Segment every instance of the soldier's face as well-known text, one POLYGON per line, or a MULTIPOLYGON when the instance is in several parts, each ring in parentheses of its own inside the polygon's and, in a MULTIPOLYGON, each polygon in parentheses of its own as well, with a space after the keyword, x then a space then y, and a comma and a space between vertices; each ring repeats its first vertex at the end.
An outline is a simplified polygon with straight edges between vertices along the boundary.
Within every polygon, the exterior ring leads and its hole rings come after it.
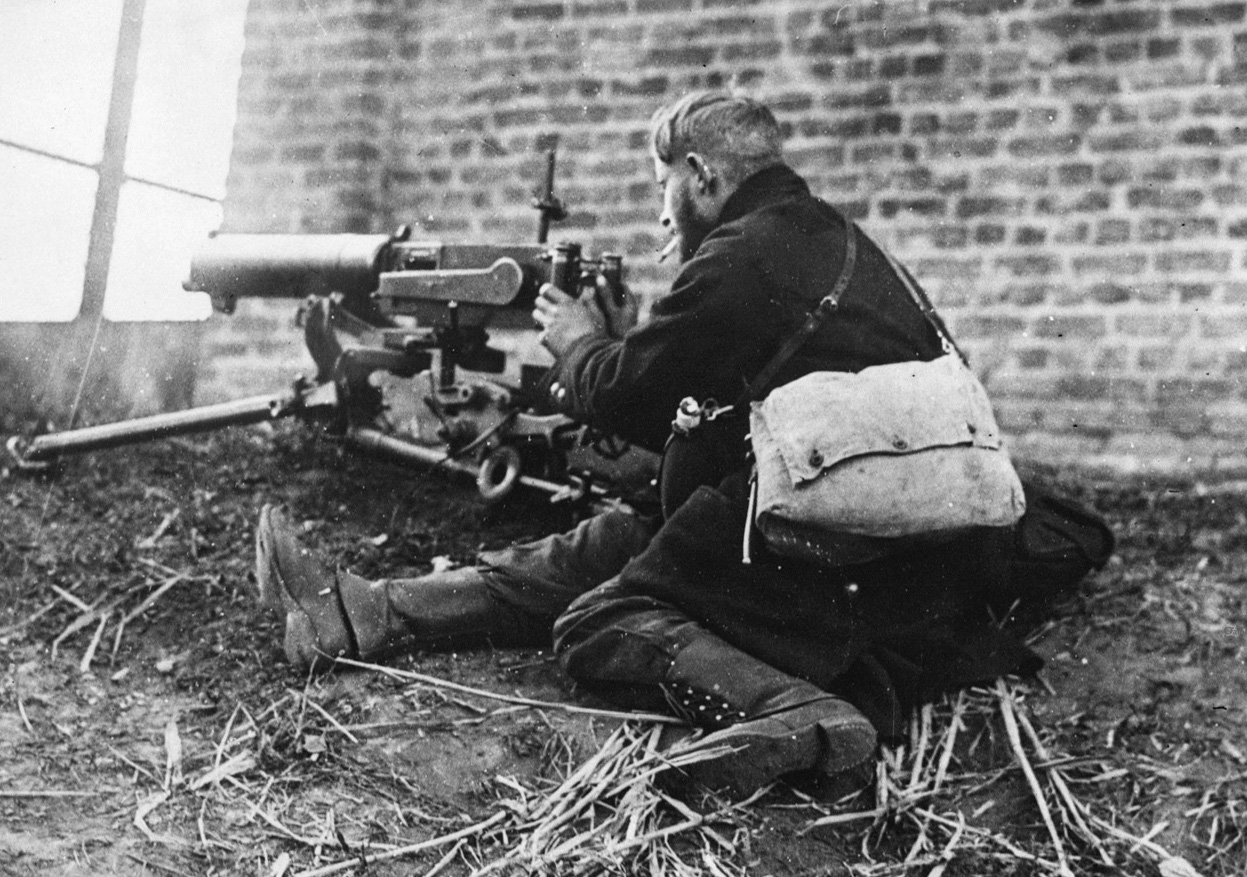
POLYGON ((679 250, 681 262, 690 259, 713 226, 713 219, 697 196, 697 177, 692 167, 683 162, 665 163, 655 157, 654 161, 656 181, 662 193, 661 225, 671 233, 679 238, 679 250))

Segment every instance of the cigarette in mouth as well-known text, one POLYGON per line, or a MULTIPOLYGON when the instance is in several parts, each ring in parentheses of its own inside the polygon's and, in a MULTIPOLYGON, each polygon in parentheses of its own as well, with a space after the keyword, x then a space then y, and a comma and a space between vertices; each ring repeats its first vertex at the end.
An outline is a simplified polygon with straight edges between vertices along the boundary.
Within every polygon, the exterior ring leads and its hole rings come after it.
POLYGON ((673 237, 658 255, 656 260, 660 263, 666 260, 676 249, 679 245, 680 241, 680 237, 673 237))

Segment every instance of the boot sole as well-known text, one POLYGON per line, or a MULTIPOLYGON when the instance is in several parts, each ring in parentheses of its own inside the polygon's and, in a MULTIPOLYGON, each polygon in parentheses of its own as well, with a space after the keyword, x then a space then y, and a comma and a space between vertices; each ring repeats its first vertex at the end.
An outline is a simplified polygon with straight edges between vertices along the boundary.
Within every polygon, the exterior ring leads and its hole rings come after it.
POLYGON ((783 775, 805 770, 816 770, 828 777, 839 779, 858 769, 874 757, 877 739, 873 726, 864 718, 859 721, 837 722, 817 721, 803 727, 751 732, 739 725, 716 732, 701 740, 698 747, 731 746, 733 751, 719 758, 695 764, 688 770, 695 780, 712 789, 726 789, 736 796, 744 797, 773 782, 783 775))
POLYGON ((285 617, 285 634, 283 640, 283 650, 289 662, 296 667, 321 672, 332 666, 335 658, 355 654, 349 630, 344 628, 341 633, 348 645, 338 649, 336 655, 330 655, 322 649, 314 618, 291 592, 276 563, 277 549, 275 541, 284 524, 280 510, 266 504, 261 511, 256 530, 256 578, 260 601, 274 612, 285 617))
POLYGON ((260 602, 275 613, 281 614, 289 609, 289 604, 294 600, 288 593, 273 559, 276 551, 272 541, 274 537, 274 527, 272 516, 279 513, 271 506, 267 505, 262 508, 255 532, 256 570, 256 581, 260 602))

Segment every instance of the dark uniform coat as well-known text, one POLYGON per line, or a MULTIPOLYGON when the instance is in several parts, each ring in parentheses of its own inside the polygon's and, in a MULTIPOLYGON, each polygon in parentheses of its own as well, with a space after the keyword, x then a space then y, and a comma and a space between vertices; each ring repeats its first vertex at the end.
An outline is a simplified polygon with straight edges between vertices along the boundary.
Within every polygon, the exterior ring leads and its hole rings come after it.
MULTIPOLYGON (((663 463, 668 482, 679 483, 679 501, 665 503, 670 513, 646 547, 616 577, 576 599, 555 624, 556 646, 566 669, 581 681, 619 689, 661 681, 663 669, 697 628, 710 631, 757 658, 850 698, 887 734, 898 730, 903 703, 935 690, 1036 666, 1035 656, 985 622, 982 596, 1006 574, 1003 535, 989 530, 919 554, 828 570, 765 555, 741 564, 747 485, 746 416, 721 420, 663 463)), ((555 374, 567 412, 654 450, 666 444, 677 405, 685 396, 731 404, 834 284, 844 265, 848 223, 839 212, 813 196, 802 178, 780 164, 753 175, 728 199, 716 227, 682 268, 670 292, 654 305, 650 319, 619 340, 597 335, 580 339, 560 358, 555 374)), ((857 265, 837 311, 783 368, 776 386, 814 370, 853 370, 896 361, 933 359, 942 353, 941 341, 877 246, 860 234, 857 265)))

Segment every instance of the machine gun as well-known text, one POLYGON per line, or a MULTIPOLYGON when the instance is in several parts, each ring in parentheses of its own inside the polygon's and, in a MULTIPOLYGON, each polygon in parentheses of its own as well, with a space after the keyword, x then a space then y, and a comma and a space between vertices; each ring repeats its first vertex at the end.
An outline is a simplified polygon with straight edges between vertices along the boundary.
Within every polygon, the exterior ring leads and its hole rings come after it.
POLYGON ((282 392, 113 423, 9 440, 7 447, 22 469, 46 469, 60 458, 148 440, 291 417, 319 422, 348 447, 397 461, 471 476, 486 501, 500 501, 517 486, 540 490, 554 499, 600 505, 647 486, 656 468, 656 456, 594 431, 547 407, 546 368, 524 365, 517 385, 495 378, 506 370, 506 354, 489 345, 489 329, 532 327, 531 312, 541 284, 549 282, 573 295, 602 288, 622 296, 622 258, 609 254, 590 260, 576 243, 547 244, 548 225, 566 214, 553 192, 554 152, 549 153, 544 197, 534 203, 541 215, 537 244, 458 244, 412 239, 410 227, 392 234, 214 234, 193 256, 184 289, 209 293, 215 309, 229 314, 244 297, 297 299, 306 344, 317 370, 282 392))

